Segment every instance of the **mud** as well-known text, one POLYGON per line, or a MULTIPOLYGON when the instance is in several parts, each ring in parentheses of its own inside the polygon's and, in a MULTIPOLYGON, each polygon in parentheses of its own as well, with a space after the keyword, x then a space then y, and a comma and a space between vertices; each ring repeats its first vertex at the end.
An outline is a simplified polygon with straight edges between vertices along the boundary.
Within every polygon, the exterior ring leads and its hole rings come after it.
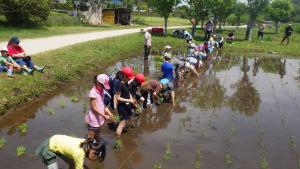
MULTIPOLYGON (((156 165, 173 169, 194 168, 197 162, 201 164, 201 168, 210 169, 225 168, 242 169, 256 169, 262 167, 262 161, 265 160, 271 169, 297 168, 300 149, 300 134, 298 130, 300 123, 300 94, 299 90, 300 60, 291 59, 271 58, 264 58, 260 59, 252 58, 228 57, 224 56, 220 59, 216 59, 203 70, 200 78, 189 77, 181 83, 176 92, 176 106, 172 108, 171 104, 164 104, 144 110, 141 115, 133 120, 127 133, 121 137, 123 148, 117 151, 112 148, 116 138, 113 131, 109 130, 106 124, 103 128, 101 135, 108 143, 108 155, 102 164, 90 164, 94 168, 115 169, 152 168, 156 165), (164 159, 167 144, 169 147, 169 159, 164 159), (198 145, 200 152, 200 158, 195 158, 198 145), (290 138, 295 138, 292 147, 290 138), (229 157, 232 163, 227 163, 229 157)), ((65 134, 84 137, 87 130, 83 120, 84 114, 89 108, 87 94, 92 85, 92 78, 94 74, 89 74, 79 81, 73 82, 44 98, 22 107, 14 113, 0 117, 0 136, 7 140, 7 145, 0 150, 0 168, 14 169, 25 168, 44 168, 42 162, 33 156, 35 148, 45 139, 54 134, 65 134), (16 149, 17 145, 24 145, 27 150, 23 157, 16 157, 16 149), (28 123, 28 131, 25 135, 19 134, 18 127, 21 123, 28 123), (71 101, 72 96, 79 98, 78 102, 71 101)), ((142 57, 137 57, 119 62, 101 71, 113 74, 124 65, 132 65, 137 69, 152 77, 158 77, 160 70, 151 58, 149 63, 141 63, 142 57)), ((61 168, 67 168, 66 164, 60 161, 61 168)))

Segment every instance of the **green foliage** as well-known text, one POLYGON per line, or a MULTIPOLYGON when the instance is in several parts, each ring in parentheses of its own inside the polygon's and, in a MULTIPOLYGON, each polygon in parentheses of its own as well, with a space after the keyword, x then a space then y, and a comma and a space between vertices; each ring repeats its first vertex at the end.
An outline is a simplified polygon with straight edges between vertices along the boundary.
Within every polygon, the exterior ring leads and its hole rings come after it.
POLYGON ((76 96, 74 95, 70 97, 70 100, 73 102, 79 102, 81 100, 76 96))
POLYGON ((73 26, 77 25, 77 26, 81 24, 81 22, 78 17, 69 16, 68 14, 63 13, 51 12, 48 17, 47 22, 46 20, 45 25, 52 26, 70 26, 75 25, 73 26))
POLYGON ((0 0, 0 4, 3 4, 3 8, 4 14, 8 22, 12 25, 18 25, 16 26, 23 25, 27 25, 39 23, 46 21, 48 17, 50 10, 49 4, 50 0, 0 0))
POLYGON ((266 159, 263 159, 261 162, 261 164, 260 169, 269 169, 269 165, 266 159))
POLYGON ((290 0, 274 0, 269 4, 267 8, 267 12, 271 19, 276 22, 281 21, 282 21, 287 18, 291 17, 294 10, 294 8, 290 0))
POLYGON ((201 157, 202 159, 200 146, 199 143, 196 147, 196 159, 194 163, 194 169, 201 169, 201 157))
POLYGON ((66 104, 64 100, 60 100, 59 102, 59 106, 62 108, 63 108, 67 105, 66 104))
POLYGON ((118 115, 114 115, 113 117, 113 121, 117 123, 118 123, 122 120, 120 120, 120 116, 118 115))
POLYGON ((162 169, 162 165, 160 164, 155 164, 153 168, 154 169, 162 169))
POLYGON ((190 5, 190 9, 189 9, 186 11, 189 15, 190 18, 195 18, 195 24, 198 25, 199 21, 207 19, 208 15, 209 15, 209 11, 208 7, 210 7, 206 4, 209 4, 208 0, 189 0, 188 3, 190 5))
POLYGON ((135 18, 134 16, 133 23, 136 24, 145 25, 146 23, 144 18, 142 17, 136 16, 135 18))
POLYGON ((117 139, 115 143, 112 148, 119 151, 121 149, 124 147, 121 139, 117 139))
POLYGON ((25 146, 21 145, 17 147, 16 150, 16 154, 18 157, 24 155, 24 154, 26 151, 26 150, 25 146))
POLYGON ((168 160, 170 160, 171 156, 171 145, 172 144, 168 143, 165 148, 165 150, 164 154, 163 159, 167 161, 168 160))
POLYGON ((4 147, 7 143, 7 141, 2 137, 0 137, 0 149, 4 147))
POLYGON ((229 152, 226 152, 225 155, 225 164, 228 166, 233 164, 233 161, 229 152))
POLYGON ((22 123, 22 124, 18 126, 19 132, 22 134, 26 134, 28 130, 28 125, 26 123, 22 123))
POLYGON ((69 11, 73 9, 73 7, 72 0, 67 0, 66 3, 62 3, 52 2, 49 4, 49 7, 52 9, 65 10, 69 11))
POLYGON ((55 113, 54 109, 50 108, 49 107, 47 111, 49 115, 51 115, 55 114, 55 113))

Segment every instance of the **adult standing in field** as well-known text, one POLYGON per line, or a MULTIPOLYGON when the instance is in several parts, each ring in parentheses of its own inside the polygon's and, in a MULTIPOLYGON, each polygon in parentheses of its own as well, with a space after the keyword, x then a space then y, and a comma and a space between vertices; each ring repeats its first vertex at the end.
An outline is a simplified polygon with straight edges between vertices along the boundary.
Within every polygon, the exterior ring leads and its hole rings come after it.
POLYGON ((212 21, 210 19, 205 25, 205 33, 204 40, 207 41, 208 41, 210 37, 212 32, 213 32, 213 28, 214 26, 212 21))
POLYGON ((17 37, 12 37, 9 41, 7 47, 9 56, 10 56, 14 59, 17 64, 26 69, 28 68, 29 69, 28 72, 31 73, 32 73, 32 69, 34 69, 40 72, 42 72, 44 71, 44 67, 40 67, 33 63, 31 57, 26 54, 24 50, 19 44, 21 42, 19 38, 17 37))
POLYGON ((151 36, 152 28, 148 28, 146 32, 145 31, 144 40, 144 60, 148 60, 148 57, 150 53, 150 51, 152 44, 152 38, 151 36))
POLYGON ((287 46, 289 43, 289 38, 291 35, 293 31, 293 29, 292 24, 289 24, 285 29, 284 36, 281 42, 281 45, 286 39, 287 41, 287 46))
POLYGON ((264 34, 264 30, 265 26, 264 27, 263 21, 260 21, 258 24, 258 33, 257 40, 261 39, 259 40, 263 41, 264 34))

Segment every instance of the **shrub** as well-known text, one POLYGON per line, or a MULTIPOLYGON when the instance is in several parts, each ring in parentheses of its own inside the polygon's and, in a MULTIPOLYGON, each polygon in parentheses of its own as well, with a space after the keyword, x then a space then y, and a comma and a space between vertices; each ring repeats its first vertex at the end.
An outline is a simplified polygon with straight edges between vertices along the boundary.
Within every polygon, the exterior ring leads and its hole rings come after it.
POLYGON ((28 25, 33 24, 40 23, 47 20, 50 11, 49 4, 50 0, 0 0, 0 4, 2 4, 3 11, 6 18, 9 24, 14 25, 28 25))

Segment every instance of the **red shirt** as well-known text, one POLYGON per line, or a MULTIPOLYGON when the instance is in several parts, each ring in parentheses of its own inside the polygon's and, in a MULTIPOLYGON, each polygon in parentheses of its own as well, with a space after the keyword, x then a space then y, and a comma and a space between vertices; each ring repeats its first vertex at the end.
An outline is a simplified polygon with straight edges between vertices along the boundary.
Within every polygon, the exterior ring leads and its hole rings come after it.
POLYGON ((14 54, 17 54, 25 52, 24 51, 22 47, 20 46, 15 46, 12 44, 7 46, 8 51, 8 55, 11 56, 14 54))

